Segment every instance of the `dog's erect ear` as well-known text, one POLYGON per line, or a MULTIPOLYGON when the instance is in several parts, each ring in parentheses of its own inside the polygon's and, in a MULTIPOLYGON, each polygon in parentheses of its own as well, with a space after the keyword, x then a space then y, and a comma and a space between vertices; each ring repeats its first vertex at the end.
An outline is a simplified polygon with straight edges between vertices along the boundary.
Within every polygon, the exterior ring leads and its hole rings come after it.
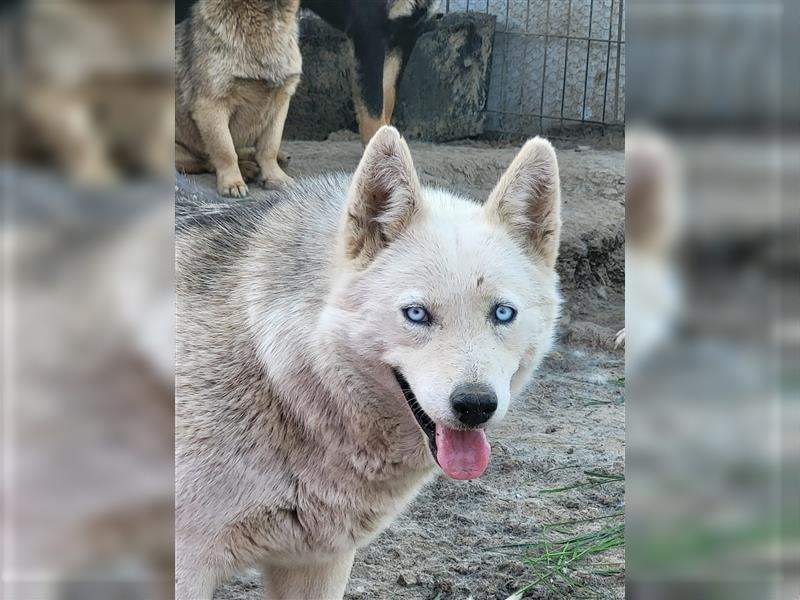
POLYGON ((522 148, 491 193, 485 207, 489 219, 509 229, 514 238, 533 256, 549 267, 554 267, 558 253, 561 224, 560 180, 555 150, 547 140, 538 137, 528 141, 522 148))
POLYGON ((402 233, 421 210, 421 194, 419 182, 407 144, 394 127, 384 126, 372 138, 366 148, 352 181, 348 196, 348 204, 343 223, 342 240, 345 257, 363 266, 369 263, 379 251, 402 233))

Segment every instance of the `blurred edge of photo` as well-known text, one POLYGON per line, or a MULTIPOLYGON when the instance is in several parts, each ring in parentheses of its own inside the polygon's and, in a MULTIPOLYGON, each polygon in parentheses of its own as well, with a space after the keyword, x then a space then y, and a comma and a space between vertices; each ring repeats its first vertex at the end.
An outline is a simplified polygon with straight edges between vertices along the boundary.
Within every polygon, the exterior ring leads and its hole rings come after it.
POLYGON ((2 186, 3 408, 2 561, 4 598, 170 598, 173 592, 174 352, 174 238, 173 233, 174 145, 173 4, 161 1, 24 0, 4 4, 2 15, 2 186))
POLYGON ((621 342, 626 344, 627 461, 627 592, 630 598, 796 598, 800 596, 800 513, 798 499, 800 408, 798 401, 798 225, 798 81, 789 64, 797 51, 796 6, 778 2, 665 3, 630 2, 628 22, 628 105, 626 147, 626 327, 621 342))

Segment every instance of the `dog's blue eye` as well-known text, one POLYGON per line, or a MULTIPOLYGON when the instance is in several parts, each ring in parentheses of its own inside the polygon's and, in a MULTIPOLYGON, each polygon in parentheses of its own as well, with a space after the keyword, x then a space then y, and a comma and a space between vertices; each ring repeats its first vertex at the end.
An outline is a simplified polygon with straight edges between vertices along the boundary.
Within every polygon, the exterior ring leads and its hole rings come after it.
POLYGON ((495 307, 494 312, 494 317, 497 322, 504 323, 508 323, 512 321, 515 317, 517 313, 515 309, 510 306, 504 304, 500 304, 495 307))
POLYGON ((411 306, 402 310, 406 319, 413 323, 425 324, 430 322, 430 316, 427 310, 420 306, 411 306))

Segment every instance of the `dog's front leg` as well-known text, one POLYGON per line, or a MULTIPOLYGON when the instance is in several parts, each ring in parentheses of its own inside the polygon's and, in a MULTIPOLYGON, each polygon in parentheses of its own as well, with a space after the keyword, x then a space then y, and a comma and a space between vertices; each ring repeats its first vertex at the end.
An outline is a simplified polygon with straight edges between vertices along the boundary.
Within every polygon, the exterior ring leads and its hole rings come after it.
POLYGON ((206 152, 217 174, 217 187, 220 194, 224 196, 235 197, 245 197, 248 193, 248 189, 241 174, 238 163, 238 159, 229 126, 231 114, 230 109, 222 101, 200 97, 195 103, 192 110, 192 116, 201 135, 206 152))
POLYGON ((175 570, 175 577, 174 596, 175 600, 211 600, 214 594, 216 583, 216 579, 210 571, 201 568, 194 565, 181 564, 180 559, 175 570))
POLYGON ((353 562, 354 551, 349 551, 335 556, 325 562, 287 567, 265 566, 264 571, 264 578, 265 600, 342 600, 353 562))
POLYGON ((279 150, 284 126, 291 98, 299 81, 299 77, 292 77, 283 87, 273 92, 266 111, 264 127, 257 141, 256 147, 255 158, 261 170, 259 181, 263 186, 268 188, 291 183, 292 179, 285 173, 279 165, 279 150))

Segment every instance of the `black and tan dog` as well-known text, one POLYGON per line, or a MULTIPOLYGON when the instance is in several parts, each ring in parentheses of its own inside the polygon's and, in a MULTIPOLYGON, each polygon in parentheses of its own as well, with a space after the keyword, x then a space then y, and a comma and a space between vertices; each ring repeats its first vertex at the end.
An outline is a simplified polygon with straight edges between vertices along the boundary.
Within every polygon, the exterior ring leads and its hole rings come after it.
MULTIPOLYGON (((345 33, 351 42, 353 53, 353 70, 352 79, 354 103, 362 141, 365 145, 381 125, 390 124, 395 105, 396 89, 415 43, 438 6, 438 0, 300 0, 300 6, 314 12, 329 24, 345 33)), ((180 21, 188 15, 190 7, 198 0, 179 0, 176 4, 176 21, 180 21)))
POLYGON ((438 6, 438 0, 301 0, 301 7, 310 9, 332 26, 345 32, 352 44, 353 54, 353 97, 362 142, 366 144, 372 136, 381 126, 390 124, 395 104, 397 86, 417 39, 438 6))

